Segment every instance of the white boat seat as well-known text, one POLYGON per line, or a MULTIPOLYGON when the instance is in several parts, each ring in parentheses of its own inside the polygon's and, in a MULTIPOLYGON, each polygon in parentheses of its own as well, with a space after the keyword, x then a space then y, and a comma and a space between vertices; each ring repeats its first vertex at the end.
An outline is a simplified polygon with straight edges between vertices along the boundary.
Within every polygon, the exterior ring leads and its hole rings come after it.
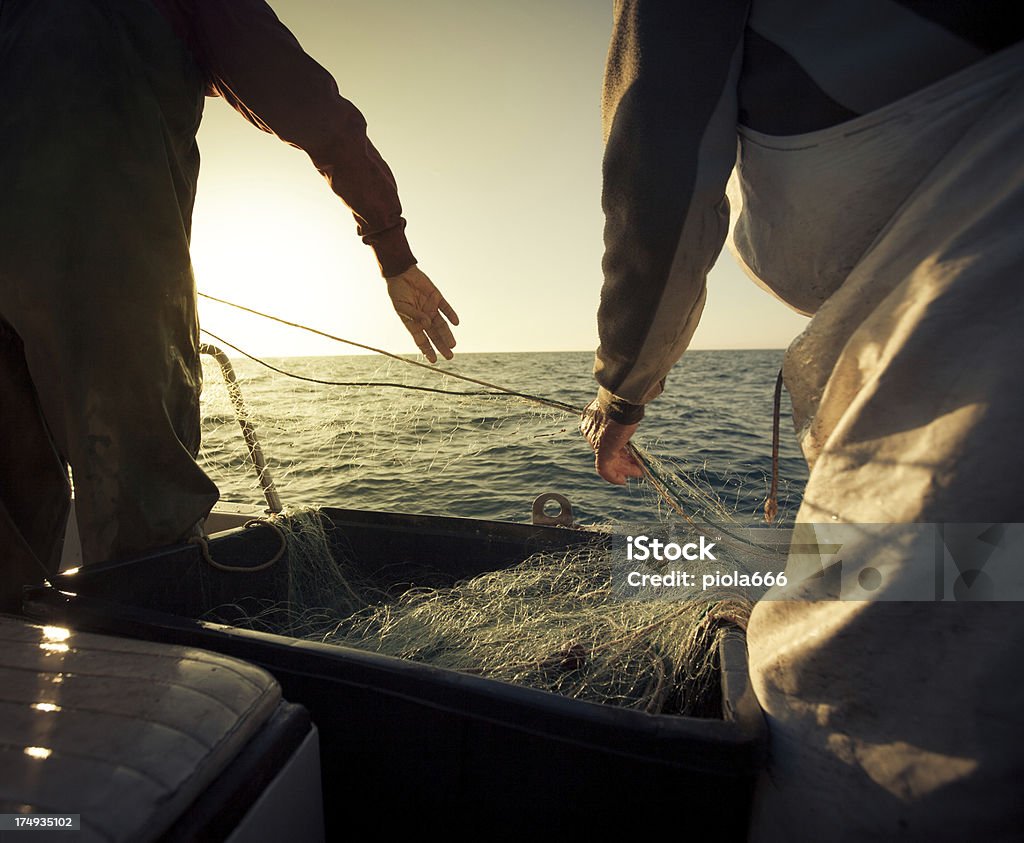
POLYGON ((0 814, 21 812, 81 814, 81 829, 75 841, 123 841, 133 843, 156 839, 200 796, 271 716, 282 699, 277 681, 263 670, 233 658, 189 648, 123 639, 31 624, 12 617, 0 616, 0 814))

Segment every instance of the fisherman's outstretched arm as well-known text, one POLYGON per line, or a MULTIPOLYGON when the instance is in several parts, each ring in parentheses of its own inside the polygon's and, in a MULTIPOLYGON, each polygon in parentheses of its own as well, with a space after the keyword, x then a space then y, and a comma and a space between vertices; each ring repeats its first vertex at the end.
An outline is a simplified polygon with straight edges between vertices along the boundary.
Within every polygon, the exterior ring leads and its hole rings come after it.
POLYGON ((352 211, 360 238, 374 250, 382 275, 389 279, 388 291, 399 316, 428 358, 435 359, 428 338, 444 356, 450 357, 454 340, 445 318, 457 325, 458 318, 427 276, 415 267, 416 261, 408 243, 396 181, 387 164, 367 136, 366 121, 356 106, 341 95, 332 75, 308 55, 266 2, 255 0, 155 0, 189 46, 208 78, 210 93, 222 97, 252 124, 305 151, 336 193, 352 211))
POLYGON ((600 344, 594 365, 599 394, 588 410, 592 420, 583 430, 597 451, 599 473, 612 482, 624 482, 629 473, 620 449, 644 414, 642 407, 661 393, 668 372, 686 349, 697 326, 705 302, 705 280, 722 247, 728 227, 728 206, 724 190, 736 156, 736 90, 748 3, 734 0, 715 3, 620 0, 616 8, 604 86, 603 118, 606 144, 602 203, 605 214, 604 282, 598 316, 600 344))

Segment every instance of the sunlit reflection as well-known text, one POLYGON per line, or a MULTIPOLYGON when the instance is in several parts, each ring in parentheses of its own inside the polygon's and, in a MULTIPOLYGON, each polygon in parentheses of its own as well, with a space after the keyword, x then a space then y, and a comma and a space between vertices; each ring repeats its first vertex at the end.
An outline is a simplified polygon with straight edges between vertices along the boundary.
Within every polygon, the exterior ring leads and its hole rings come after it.
POLYGON ((51 654, 61 654, 69 652, 70 647, 66 642, 71 636, 71 631, 67 628, 55 626, 46 626, 41 629, 43 641, 39 646, 44 651, 51 654))
POLYGON ((24 747, 24 754, 30 757, 41 760, 49 758, 52 754, 52 750, 48 748, 35 746, 24 747))
POLYGON ((61 573, 66 576, 72 576, 78 573, 81 569, 80 565, 79 567, 75 567, 67 569, 61 573))
POLYGON ((36 710, 42 712, 58 712, 62 710, 62 706, 52 703, 40 702, 38 703, 34 703, 31 707, 36 710))

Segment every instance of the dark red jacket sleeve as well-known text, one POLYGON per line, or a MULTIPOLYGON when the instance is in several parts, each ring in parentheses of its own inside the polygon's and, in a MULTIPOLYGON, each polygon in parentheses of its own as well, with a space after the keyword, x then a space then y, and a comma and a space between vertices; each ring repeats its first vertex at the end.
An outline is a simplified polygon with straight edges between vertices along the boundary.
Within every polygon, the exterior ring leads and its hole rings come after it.
POLYGON ((157 5, 188 43, 208 78, 211 94, 221 96, 255 126, 306 152, 337 194, 353 212, 360 237, 374 249, 383 275, 397 275, 415 263, 404 232, 405 225, 394 176, 367 136, 365 119, 353 103, 341 96, 333 76, 303 51, 298 41, 263 0, 155 0, 157 5))

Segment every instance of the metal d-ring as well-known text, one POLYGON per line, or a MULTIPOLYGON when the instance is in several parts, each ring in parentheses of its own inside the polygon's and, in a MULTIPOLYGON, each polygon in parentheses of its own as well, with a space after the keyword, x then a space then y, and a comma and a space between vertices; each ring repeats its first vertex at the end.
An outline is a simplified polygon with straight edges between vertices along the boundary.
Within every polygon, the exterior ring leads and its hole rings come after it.
POLYGON ((574 523, 571 503, 565 496, 552 492, 541 493, 534 501, 532 508, 532 521, 533 525, 572 527, 574 523), (552 501, 558 503, 560 510, 556 516, 548 515, 545 510, 546 504, 552 501))

